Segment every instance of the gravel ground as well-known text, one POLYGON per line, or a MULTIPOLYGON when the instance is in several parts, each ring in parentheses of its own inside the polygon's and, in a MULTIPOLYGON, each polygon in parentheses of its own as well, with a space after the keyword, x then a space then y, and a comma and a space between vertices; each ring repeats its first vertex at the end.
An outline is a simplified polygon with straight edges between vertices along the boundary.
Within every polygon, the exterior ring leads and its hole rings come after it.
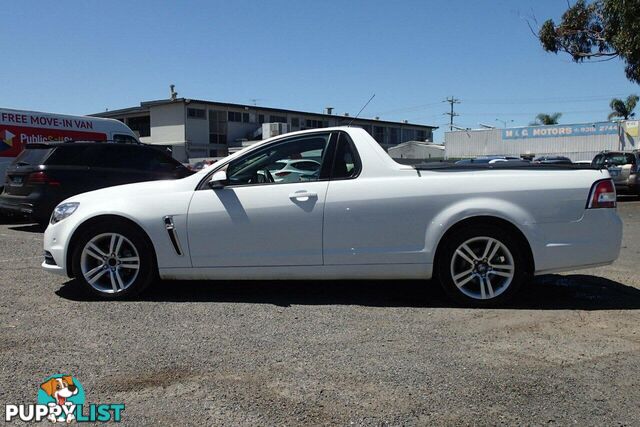
POLYGON ((640 425, 640 255, 640 201, 625 201, 618 206, 625 223, 623 254, 614 265, 580 272, 537 278, 508 309, 460 309, 452 305, 433 283, 408 282, 256 283, 163 282, 135 302, 94 302, 58 278, 40 271, 42 235, 36 226, 21 224, 0 224, 0 341, 0 402, 4 413, 4 403, 35 403, 38 386, 51 373, 70 373, 82 382, 89 402, 127 404, 122 418, 126 425, 264 425, 337 424, 341 425, 516 424, 640 425))

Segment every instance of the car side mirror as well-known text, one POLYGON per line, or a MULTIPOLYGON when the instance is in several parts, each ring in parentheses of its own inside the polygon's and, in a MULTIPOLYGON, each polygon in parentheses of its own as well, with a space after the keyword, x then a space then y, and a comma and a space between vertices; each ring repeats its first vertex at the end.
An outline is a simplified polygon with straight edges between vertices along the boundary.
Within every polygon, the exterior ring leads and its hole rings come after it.
POLYGON ((228 182, 227 178, 226 171, 222 170, 215 172, 212 176, 208 184, 210 188, 215 189, 219 189, 224 187, 228 182))

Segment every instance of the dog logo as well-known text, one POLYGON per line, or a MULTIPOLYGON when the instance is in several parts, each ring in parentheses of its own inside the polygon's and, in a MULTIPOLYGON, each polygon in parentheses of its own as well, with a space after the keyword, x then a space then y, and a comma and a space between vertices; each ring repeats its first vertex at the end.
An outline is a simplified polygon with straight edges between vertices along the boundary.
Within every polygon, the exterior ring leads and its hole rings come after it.
POLYGON ((84 392, 78 380, 69 375, 54 375, 41 384, 38 394, 38 404, 45 404, 53 409, 60 408, 60 411, 51 410, 47 419, 52 422, 65 422, 70 423, 75 420, 74 410, 76 406, 84 404, 85 400, 84 392))
POLYGON ((47 378, 38 388, 37 403, 13 403, 5 405, 5 422, 17 420, 25 422, 39 422, 47 420, 52 423, 56 423, 111 422, 119 423, 122 419, 122 414, 125 409, 125 403, 85 403, 85 392, 77 378, 66 374, 56 374, 47 378))

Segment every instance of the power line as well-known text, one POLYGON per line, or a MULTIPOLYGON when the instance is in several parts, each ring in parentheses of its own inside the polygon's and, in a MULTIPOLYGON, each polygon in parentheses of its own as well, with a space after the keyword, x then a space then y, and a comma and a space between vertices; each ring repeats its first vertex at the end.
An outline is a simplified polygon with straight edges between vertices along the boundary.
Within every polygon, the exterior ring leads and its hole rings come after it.
MULTIPOLYGON (((585 103, 602 101, 606 101, 616 97, 625 96, 625 94, 612 94, 610 95, 602 95, 575 97, 556 97, 534 98, 530 98, 490 99, 465 99, 465 103, 477 105, 508 105, 531 104, 560 103, 585 103)), ((393 114, 417 111, 434 107, 441 104, 441 102, 432 102, 383 111, 379 111, 374 115, 382 116, 388 114, 393 114)))
POLYGON ((435 102, 431 103, 424 104, 411 106, 390 110, 375 113, 375 115, 381 116, 387 114, 399 113, 406 112, 410 112, 420 110, 427 108, 441 105, 441 102, 435 102))
POLYGON ((610 100, 615 97, 624 96, 624 94, 613 94, 611 95, 604 95, 580 97, 557 97, 535 98, 527 98, 519 99, 515 98, 507 99, 467 99, 466 102, 473 104, 479 104, 483 105, 488 104, 503 104, 507 105, 530 104, 561 103, 583 103, 594 102, 610 100))
MULTIPOLYGON (((473 116, 532 116, 539 113, 539 112, 492 112, 484 112, 469 112, 466 114, 473 116)), ((560 111, 563 115, 574 114, 597 113, 605 113, 611 110, 575 110, 573 111, 560 111)))
POLYGON ((447 99, 442 102, 448 102, 450 105, 450 112, 446 112, 442 114, 447 115, 451 116, 450 117, 449 123, 450 131, 452 131, 454 126, 454 117, 459 116, 459 114, 455 113, 454 110, 454 104, 458 104, 462 101, 451 96, 450 98, 445 98, 447 99))

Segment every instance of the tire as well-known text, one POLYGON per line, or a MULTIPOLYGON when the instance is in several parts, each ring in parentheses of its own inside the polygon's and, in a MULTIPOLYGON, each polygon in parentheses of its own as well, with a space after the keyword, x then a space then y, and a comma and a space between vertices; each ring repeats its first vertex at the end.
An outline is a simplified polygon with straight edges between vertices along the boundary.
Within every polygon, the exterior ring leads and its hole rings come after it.
POLYGON ((83 231, 74 248, 72 257, 72 266, 75 277, 81 286, 92 294, 102 299, 115 300, 125 299, 137 295, 146 289, 157 276, 157 268, 153 248, 145 234, 136 227, 124 222, 114 221, 97 223, 83 231))
POLYGON ((447 295, 462 305, 473 307, 494 307, 503 305, 510 300, 530 277, 525 251, 520 242, 513 234, 506 230, 493 225, 472 225, 460 229, 449 235, 439 248, 436 269, 437 277, 447 295))

